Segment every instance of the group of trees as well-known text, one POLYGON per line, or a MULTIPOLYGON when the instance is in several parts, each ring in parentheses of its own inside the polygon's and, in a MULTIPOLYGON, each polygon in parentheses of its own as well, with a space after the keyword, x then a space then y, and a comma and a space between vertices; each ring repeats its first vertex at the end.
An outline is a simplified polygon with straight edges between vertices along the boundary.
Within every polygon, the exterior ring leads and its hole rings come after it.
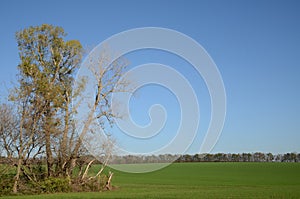
POLYGON ((254 153, 227 153, 205 154, 185 155, 181 156, 176 160, 179 162, 300 162, 300 154, 295 153, 277 154, 256 152, 254 153))
POLYGON ((45 24, 40 26, 32 27, 17 32, 16 37, 19 52, 20 62, 18 66, 17 84, 10 92, 9 100, 0 104, 0 194, 36 192, 53 192, 57 191, 110 189, 113 173, 102 174, 109 158, 114 163, 145 163, 168 162, 175 159, 179 162, 228 161, 240 161, 244 162, 257 161, 279 161, 300 162, 300 154, 291 153, 275 156, 270 153, 217 154, 175 155, 143 156, 112 156, 111 143, 107 143, 100 146, 94 146, 101 155, 101 166, 94 176, 89 174, 89 169, 92 165, 99 162, 87 152, 83 145, 83 140, 90 132, 94 133, 98 129, 102 129, 105 133, 105 124, 112 124, 115 115, 111 108, 111 97, 114 92, 126 92, 127 82, 123 82, 121 78, 126 67, 126 63, 123 59, 110 60, 109 55, 104 54, 95 60, 90 60, 91 72, 96 80, 96 85, 91 85, 95 90, 86 120, 80 125, 76 119, 77 109, 82 101, 82 94, 86 87, 86 78, 81 76, 74 87, 75 76, 82 60, 83 50, 79 40, 65 40, 66 35, 63 28, 45 24))
POLYGON ((294 153, 278 154, 274 155, 271 153, 265 153, 258 152, 254 153, 230 153, 202 154, 188 155, 190 154, 182 155, 176 155, 168 154, 160 155, 138 156, 131 155, 123 156, 113 156, 110 163, 119 164, 125 164, 148 163, 166 163, 175 161, 176 162, 300 162, 300 154, 294 153))
MULTIPOLYGON (((117 91, 117 84, 121 84, 120 78, 126 67, 126 63, 116 59, 111 65, 107 57, 99 56, 101 60, 93 60, 92 72, 98 85, 90 85, 96 87, 88 115, 83 127, 79 129, 74 116, 77 112, 76 108, 81 101, 82 95, 86 85, 86 77, 82 77, 74 87, 75 75, 80 65, 83 54, 83 50, 79 41, 75 40, 64 41, 66 34, 63 28, 45 24, 40 26, 27 28, 16 33, 20 62, 18 66, 17 84, 10 92, 9 101, 0 105, 0 156, 4 157, 0 166, 0 179, 8 179, 0 184, 15 193, 30 189, 41 190, 45 189, 45 181, 61 179, 70 187, 74 184, 83 186, 89 183, 94 184, 100 178, 105 163, 96 176, 88 176, 88 169, 95 160, 88 158, 79 158, 87 154, 81 140, 91 131, 91 126, 99 125, 97 128, 105 128, 101 125, 107 121, 111 122, 114 115, 109 107, 111 94, 117 91), (83 170, 79 172, 73 172, 78 166, 83 170), (45 161, 35 161, 44 158, 45 161), (15 168, 13 173, 11 168, 15 168)), ((112 174, 108 174, 107 179, 111 180, 112 174)), ((111 156, 104 154, 103 160, 111 156)), ((110 185, 110 181, 105 183, 110 185)))

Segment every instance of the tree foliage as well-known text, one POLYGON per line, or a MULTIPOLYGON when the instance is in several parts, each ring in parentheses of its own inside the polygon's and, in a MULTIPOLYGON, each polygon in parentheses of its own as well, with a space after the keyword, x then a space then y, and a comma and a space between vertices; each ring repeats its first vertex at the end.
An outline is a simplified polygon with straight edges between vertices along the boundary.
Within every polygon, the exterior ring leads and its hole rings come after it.
MULTIPOLYGON (((93 105, 89 118, 81 132, 76 132, 77 123, 74 119, 77 105, 72 102, 76 101, 80 102, 81 94, 85 87, 85 77, 81 78, 74 87, 76 73, 80 65, 83 54, 82 46, 78 40, 65 41, 66 35, 63 28, 45 24, 38 26, 30 27, 16 33, 20 62, 18 66, 18 84, 11 92, 10 99, 14 108, 10 108, 5 105, 1 105, 0 128, 0 146, 3 150, 2 154, 7 161, 8 166, 15 165, 12 192, 24 191, 24 184, 31 184, 35 190, 42 190, 49 183, 68 185, 72 186, 72 183, 88 188, 90 183, 95 184, 107 163, 105 159, 103 166, 96 176, 92 177, 87 174, 91 164, 96 161, 87 153, 82 144, 82 139, 93 129, 95 122, 100 119, 111 122, 114 116, 111 112, 109 98, 112 93, 116 91, 118 81, 121 77, 126 65, 118 60, 109 65, 105 65, 107 57, 103 54, 98 62, 92 63, 99 69, 95 75, 97 82, 93 105), (73 172, 78 165, 84 172, 73 172), (65 181, 60 179, 70 179, 65 181)), ((69 190, 65 187, 61 187, 56 190, 69 190)), ((52 186, 51 191, 55 191, 56 186, 52 186)), ((105 178, 111 180, 112 174, 105 178)), ((106 152, 111 150, 105 149, 106 152)))

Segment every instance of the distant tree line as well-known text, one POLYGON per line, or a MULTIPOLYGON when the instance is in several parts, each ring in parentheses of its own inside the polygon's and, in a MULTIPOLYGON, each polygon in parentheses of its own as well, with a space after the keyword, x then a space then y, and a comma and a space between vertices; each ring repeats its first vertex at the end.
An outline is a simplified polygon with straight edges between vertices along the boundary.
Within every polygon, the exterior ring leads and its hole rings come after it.
MULTIPOLYGON (((300 162, 300 153, 292 152, 293 153, 277 154, 256 152, 254 153, 234 153, 198 154, 192 155, 188 154, 182 155, 174 155, 170 154, 158 155, 150 155, 146 156, 132 155, 121 156, 113 155, 108 163, 113 164, 128 164, 151 163, 162 163, 175 162, 179 163, 190 162, 300 162)), ((90 162, 92 159, 94 164, 102 164, 102 161, 96 160, 94 156, 88 155, 82 155, 78 160, 78 168, 85 167, 86 163, 90 162)), ((46 157, 41 157, 37 158, 29 158, 28 160, 31 165, 46 165, 46 157)), ((0 156, 0 164, 6 164, 9 162, 13 162, 17 163, 17 158, 9 158, 5 156, 0 156)), ((55 159, 54 162, 59 161, 58 159, 55 159)))
POLYGON ((130 155, 124 156, 113 156, 111 163, 114 164, 125 164, 148 163, 163 163, 172 162, 173 159, 176 162, 300 162, 300 153, 294 153, 277 154, 256 152, 254 153, 227 153, 205 154, 198 154, 192 155, 188 154, 182 155, 177 155, 167 154, 161 155, 139 156, 130 155))

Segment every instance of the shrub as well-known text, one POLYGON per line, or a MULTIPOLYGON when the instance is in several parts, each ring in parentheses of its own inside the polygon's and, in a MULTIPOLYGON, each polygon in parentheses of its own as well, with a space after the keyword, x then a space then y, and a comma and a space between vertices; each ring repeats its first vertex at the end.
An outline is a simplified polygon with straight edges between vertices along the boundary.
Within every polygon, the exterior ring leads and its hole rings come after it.
POLYGON ((11 194, 14 182, 14 178, 13 178, 14 176, 10 174, 8 174, 0 176, 0 196, 9 195, 11 194))
POLYGON ((69 178, 58 178, 50 177, 40 182, 41 191, 45 193, 50 193, 63 192, 67 192, 71 191, 70 180, 69 178))

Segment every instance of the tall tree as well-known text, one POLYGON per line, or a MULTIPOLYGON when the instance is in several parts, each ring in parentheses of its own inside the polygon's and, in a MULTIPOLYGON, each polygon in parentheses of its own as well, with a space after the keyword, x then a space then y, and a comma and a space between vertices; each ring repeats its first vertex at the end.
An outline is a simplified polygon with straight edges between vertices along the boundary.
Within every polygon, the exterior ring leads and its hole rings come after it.
MULTIPOLYGON (((82 55, 82 46, 78 40, 65 41, 64 38, 66 35, 64 31, 61 27, 55 27, 51 25, 43 24, 42 26, 30 27, 19 32, 16 35, 21 63, 19 65, 19 81, 20 85, 19 90, 26 90, 31 89, 27 93, 19 94, 17 98, 30 98, 25 106, 32 106, 37 107, 36 114, 41 116, 37 119, 41 120, 42 132, 45 142, 46 157, 47 163, 47 172, 48 176, 53 176, 53 163, 54 165, 53 152, 54 149, 52 145, 53 140, 60 135, 60 129, 61 119, 58 114, 61 113, 68 119, 69 114, 68 109, 71 103, 71 99, 67 99, 72 91, 72 85, 74 74, 80 63, 82 55)), ((65 139, 62 143, 62 148, 66 150, 65 139)), ((65 125, 68 126, 68 121, 64 120, 65 125)))

